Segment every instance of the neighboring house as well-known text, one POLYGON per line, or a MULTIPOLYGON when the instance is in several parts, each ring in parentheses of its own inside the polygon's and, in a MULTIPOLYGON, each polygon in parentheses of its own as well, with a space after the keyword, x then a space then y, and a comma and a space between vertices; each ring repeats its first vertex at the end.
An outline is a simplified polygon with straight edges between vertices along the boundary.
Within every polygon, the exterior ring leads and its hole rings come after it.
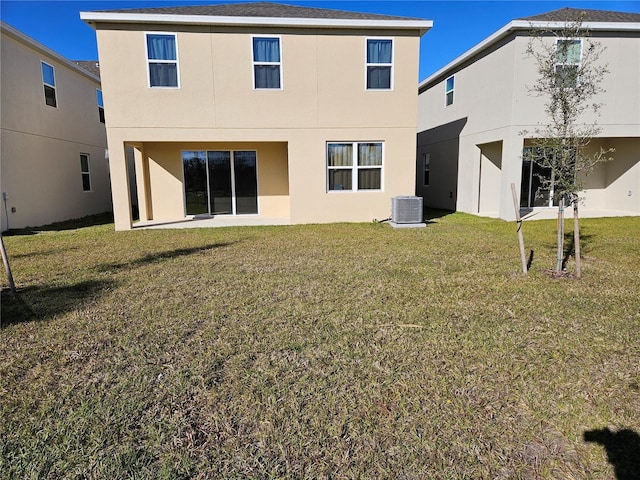
POLYGON ((96 62, 72 62, 42 45, 5 23, 0 23, 1 36, 0 111, 0 166, 2 205, 0 213, 2 230, 47 224, 111 210, 111 196, 106 148, 106 138, 100 82, 97 72, 85 68, 96 68, 96 62))
POLYGON ((419 46, 421 36, 433 25, 429 20, 291 6, 271 3, 242 3, 225 5, 136 9, 81 13, 81 18, 96 30, 105 103, 109 106, 107 130, 116 230, 132 229, 131 200, 125 157, 126 148, 134 147, 138 201, 141 221, 166 222, 201 216, 231 216, 286 223, 314 223, 348 221, 369 221, 389 217, 393 196, 413 194, 419 46))
MULTIPOLYGON (((540 167, 522 160, 529 141, 524 131, 532 132, 537 125, 544 123, 544 98, 534 97, 527 89, 538 77, 535 61, 525 54, 531 30, 560 26, 568 18, 574 18, 582 10, 562 9, 553 12, 513 21, 420 83, 419 92, 417 170, 417 195, 424 197, 425 205, 511 220, 516 218, 510 184, 515 183, 522 212, 535 212, 540 219, 553 210, 549 192, 538 191, 540 167)), ((615 147, 614 161, 598 165, 587 179, 581 216, 640 215, 640 14, 586 10, 584 25, 591 30, 591 36, 606 48, 600 59, 611 71, 601 83, 606 92, 598 95, 596 101, 602 104, 601 115, 596 121, 603 130, 592 143, 593 147, 615 147)), ((556 42, 555 38, 547 35, 545 41, 556 42)), ((575 44, 582 48, 583 39, 575 44)))

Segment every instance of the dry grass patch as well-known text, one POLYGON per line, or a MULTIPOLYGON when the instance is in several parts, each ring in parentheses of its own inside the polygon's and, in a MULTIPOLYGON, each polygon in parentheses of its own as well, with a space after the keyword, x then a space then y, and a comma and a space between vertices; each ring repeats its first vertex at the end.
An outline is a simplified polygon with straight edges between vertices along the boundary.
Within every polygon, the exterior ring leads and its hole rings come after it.
POLYGON ((535 251, 532 272, 521 276, 514 224, 456 214, 437 219, 425 229, 395 230, 384 224, 355 224, 118 232, 110 224, 5 237, 20 295, 16 298, 3 293, 0 356, 0 470, 15 478, 612 478, 616 464, 623 473, 639 466, 633 456, 640 428, 640 249, 638 219, 583 220, 583 280, 549 279, 544 270, 554 263, 554 222, 525 223, 525 242, 535 251), (607 427, 612 431, 586 435, 615 445, 615 432, 630 431, 619 459, 610 464, 602 445, 584 440, 584 433, 607 427))

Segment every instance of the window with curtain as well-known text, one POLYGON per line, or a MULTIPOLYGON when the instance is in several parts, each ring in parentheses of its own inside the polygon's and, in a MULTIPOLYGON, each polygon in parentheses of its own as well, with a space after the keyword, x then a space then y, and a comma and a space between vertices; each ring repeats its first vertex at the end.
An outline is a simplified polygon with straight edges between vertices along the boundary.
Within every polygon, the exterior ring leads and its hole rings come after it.
POLYGON ((454 76, 452 76, 446 79, 445 92, 445 102, 446 106, 452 105, 454 101, 454 76))
POLYGON ((57 107, 56 91, 55 82, 55 76, 54 67, 44 62, 41 62, 42 79, 43 83, 45 104, 53 107, 57 107))
POLYGON ((393 64, 393 41, 390 39, 367 39, 366 64, 366 75, 367 89, 384 89, 388 90, 392 88, 393 64))
POLYGON ((382 178, 383 146, 382 142, 349 142, 339 143, 327 143, 327 165, 328 191, 334 191, 349 190, 353 191, 372 190, 380 190, 382 178))
POLYGON ((97 107, 98 105, 99 120, 101 123, 105 123, 104 108, 103 98, 102 91, 96 88, 97 107))
POLYGON ((149 78, 149 87, 178 87, 178 67, 176 41, 176 34, 147 34, 146 37, 149 78))
POLYGON ((578 82, 578 73, 580 65, 582 43, 580 39, 558 39, 556 45, 555 82, 556 86, 560 88, 572 88, 576 86, 578 82))
POLYGON ((89 154, 80 154, 81 173, 82 181, 83 191, 91 191, 90 165, 89 164, 89 154))
POLYGON ((280 39, 279 37, 253 37, 253 63, 254 85, 254 89, 280 89, 282 86, 282 81, 281 72, 282 74, 280 39))

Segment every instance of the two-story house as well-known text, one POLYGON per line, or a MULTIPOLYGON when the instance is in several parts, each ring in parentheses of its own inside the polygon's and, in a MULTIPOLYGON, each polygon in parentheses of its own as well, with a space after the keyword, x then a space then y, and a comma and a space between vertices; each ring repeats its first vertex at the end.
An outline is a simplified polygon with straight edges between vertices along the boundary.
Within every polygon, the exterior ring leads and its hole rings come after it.
POLYGON ((389 216, 391 197, 414 194, 415 131, 417 126, 417 84, 420 37, 433 25, 429 20, 311 8, 269 3, 245 3, 224 5, 156 8, 81 13, 81 18, 96 30, 104 98, 108 113, 107 130, 116 230, 132 229, 131 202, 125 149, 133 147, 138 201, 141 221, 163 222, 214 216, 253 217, 254 222, 313 223, 381 219, 389 216))
MULTIPOLYGON (((420 83, 416 191, 429 206, 512 220, 516 217, 510 184, 515 184, 522 212, 533 212, 539 219, 553 213, 553 199, 551 192, 540 188, 540 175, 549 175, 522 154, 530 144, 530 136, 537 126, 545 122, 544 99, 531 94, 529 88, 538 78, 536 63, 526 52, 532 32, 559 28, 568 20, 576 19, 583 10, 562 9, 513 21, 420 83)), ((606 48, 598 60, 610 70, 600 85, 605 89, 594 101, 602 104, 600 117, 585 118, 586 123, 596 120, 601 130, 589 148, 615 148, 614 160, 600 165, 586 179, 581 216, 640 215, 640 14, 587 10, 582 24, 591 32, 589 38, 606 48)), ((572 39, 572 61, 579 65, 588 39, 572 39)), ((540 38, 547 43, 564 41, 549 34, 540 38)))
POLYGON ((101 85, 96 64, 72 62, 5 23, 0 23, 2 67, 0 71, 0 161, 1 203, 0 216, 2 230, 47 224, 112 210, 101 85))

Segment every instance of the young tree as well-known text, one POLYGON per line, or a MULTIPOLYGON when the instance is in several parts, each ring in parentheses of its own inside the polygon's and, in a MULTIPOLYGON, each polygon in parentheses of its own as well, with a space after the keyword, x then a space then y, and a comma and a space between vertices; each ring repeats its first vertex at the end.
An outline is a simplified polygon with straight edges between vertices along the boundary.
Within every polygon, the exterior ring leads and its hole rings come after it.
POLYGON ((598 42, 593 40, 583 25, 584 13, 575 18, 568 18, 556 28, 545 29, 533 28, 526 52, 537 64, 538 77, 535 83, 527 87, 531 94, 545 99, 544 108, 547 122, 540 125, 531 132, 522 132, 530 138, 531 149, 525 150, 525 159, 535 162, 547 175, 538 175, 543 190, 551 194, 558 207, 558 250, 556 266, 556 274, 563 274, 564 210, 565 205, 572 205, 574 213, 574 251, 576 262, 576 277, 581 275, 579 223, 578 206, 586 177, 598 163, 610 160, 613 149, 598 149, 588 148, 591 140, 601 132, 596 120, 601 105, 595 101, 599 93, 604 92, 601 83, 608 71, 606 66, 598 61, 604 47, 598 42))

